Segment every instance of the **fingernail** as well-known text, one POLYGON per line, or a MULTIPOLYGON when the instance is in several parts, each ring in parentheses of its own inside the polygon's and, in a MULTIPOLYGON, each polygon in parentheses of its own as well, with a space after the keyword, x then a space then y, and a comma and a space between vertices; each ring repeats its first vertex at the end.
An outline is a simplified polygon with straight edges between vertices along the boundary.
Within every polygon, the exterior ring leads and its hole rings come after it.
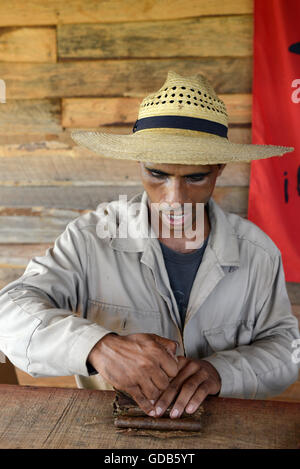
POLYGON ((159 416, 162 412, 162 408, 158 407, 156 407, 156 415, 159 416))
POLYGON ((174 409, 174 411, 173 409, 170 415, 172 417, 176 418, 177 417, 179 413, 178 409, 174 409))
POLYGON ((188 413, 192 413, 194 411, 194 407, 196 406, 192 405, 189 405, 186 410, 188 413))
POLYGON ((149 412, 149 416, 154 417, 155 415, 155 411, 153 410, 149 412))
POLYGON ((156 400, 150 400, 151 404, 154 405, 155 401, 156 400))

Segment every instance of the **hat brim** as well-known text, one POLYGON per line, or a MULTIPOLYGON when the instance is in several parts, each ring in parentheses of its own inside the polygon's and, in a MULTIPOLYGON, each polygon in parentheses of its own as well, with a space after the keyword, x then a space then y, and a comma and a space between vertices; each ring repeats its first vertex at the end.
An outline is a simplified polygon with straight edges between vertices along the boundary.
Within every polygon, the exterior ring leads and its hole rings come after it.
POLYGON ((78 144, 93 151, 100 156, 110 158, 131 160, 149 162, 179 164, 188 164, 192 165, 201 164, 214 164, 234 162, 248 162, 255 160, 263 159, 275 156, 281 156, 294 150, 292 147, 270 145, 244 144, 233 143, 224 138, 213 135, 204 136, 174 135, 156 132, 139 132, 127 135, 122 135, 110 134, 94 131, 79 131, 71 131, 71 138, 78 144))

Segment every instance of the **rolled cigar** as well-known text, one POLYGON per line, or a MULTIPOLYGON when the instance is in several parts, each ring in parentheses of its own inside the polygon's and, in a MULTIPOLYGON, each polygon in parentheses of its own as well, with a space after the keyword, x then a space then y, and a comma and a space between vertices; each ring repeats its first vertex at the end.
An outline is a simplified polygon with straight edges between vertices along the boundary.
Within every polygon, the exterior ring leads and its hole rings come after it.
POLYGON ((194 431, 198 431, 202 428, 201 421, 189 418, 180 419, 162 418, 143 417, 135 416, 128 416, 120 415, 115 418, 114 423, 115 427, 126 428, 144 429, 167 430, 175 430, 194 431))

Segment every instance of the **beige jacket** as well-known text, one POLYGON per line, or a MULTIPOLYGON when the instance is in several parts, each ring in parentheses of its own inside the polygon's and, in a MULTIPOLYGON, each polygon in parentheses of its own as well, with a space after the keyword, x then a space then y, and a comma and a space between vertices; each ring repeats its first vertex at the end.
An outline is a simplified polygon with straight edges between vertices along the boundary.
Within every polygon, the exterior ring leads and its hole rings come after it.
MULTIPOLYGON (((53 248, 48 249, 45 256, 35 257, 30 261, 23 275, 0 291, 0 348, 14 364, 34 377, 75 375, 79 387, 106 389, 112 388, 99 375, 89 376, 86 364, 87 356, 94 345, 108 332, 114 331, 122 335, 139 332, 153 333, 175 340, 179 344, 177 354, 209 361, 218 371, 222 380, 220 397, 265 398, 280 393, 298 378, 298 365, 292 360, 293 340, 299 338, 298 322, 292 314, 286 288, 280 252, 271 239, 252 223, 236 215, 224 212, 211 197, 209 204, 211 230, 207 246, 190 294, 185 323, 181 328, 179 311, 170 284, 158 240, 153 237, 112 237, 113 215, 122 213, 117 201, 99 205, 97 209, 75 219, 56 240, 53 248), (99 224, 111 234, 107 238, 99 237, 99 224)), ((129 224, 140 229, 148 226, 147 195, 144 191, 122 206, 128 208, 137 202, 140 212, 130 214, 129 224)))

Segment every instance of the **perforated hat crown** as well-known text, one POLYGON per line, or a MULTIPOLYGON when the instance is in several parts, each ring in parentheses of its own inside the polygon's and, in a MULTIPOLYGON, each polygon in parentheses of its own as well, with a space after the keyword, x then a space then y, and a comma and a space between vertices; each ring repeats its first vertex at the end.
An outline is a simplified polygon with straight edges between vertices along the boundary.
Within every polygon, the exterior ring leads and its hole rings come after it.
POLYGON ((74 141, 103 157, 150 162, 196 165, 200 164, 204 165, 240 161, 248 162, 254 160, 279 156, 294 150, 291 146, 242 144, 229 142, 227 137, 228 127, 228 117, 225 104, 217 95, 205 76, 201 74, 184 77, 170 70, 165 82, 159 90, 146 96, 141 102, 137 119, 133 127, 133 133, 128 135, 118 135, 95 131, 74 130, 71 134, 74 141))
POLYGON ((216 94, 214 90, 207 80, 203 75, 197 75, 189 77, 183 77, 172 71, 170 71, 164 84, 158 91, 145 97, 140 106, 138 117, 133 129, 134 132, 156 128, 174 128, 187 129, 195 131, 203 131, 224 137, 227 137, 228 123, 228 116, 225 104, 216 94))

